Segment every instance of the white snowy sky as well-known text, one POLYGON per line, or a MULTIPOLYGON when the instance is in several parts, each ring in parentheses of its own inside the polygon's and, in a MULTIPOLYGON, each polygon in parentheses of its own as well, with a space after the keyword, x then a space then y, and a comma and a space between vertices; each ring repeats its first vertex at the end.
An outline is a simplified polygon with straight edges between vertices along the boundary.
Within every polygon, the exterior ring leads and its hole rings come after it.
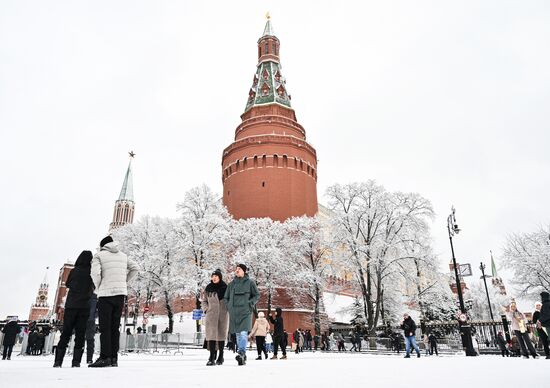
POLYGON ((221 153, 230 143, 244 107, 257 61, 256 42, 263 30, 265 12, 269 10, 281 45, 282 64, 299 122, 306 128, 308 139, 317 149, 319 161, 318 193, 322 203, 326 186, 374 178, 391 190, 417 191, 432 201, 438 216, 433 226, 436 249, 444 263, 450 258, 445 220, 453 203, 457 208, 458 222, 463 231, 455 240, 458 258, 475 266, 493 250, 498 258, 506 233, 530 230, 550 220, 548 201, 550 154, 549 108, 550 98, 550 4, 545 1, 236 1, 18 1, 0 3, 0 250, 1 254, 0 315, 18 314, 25 319, 47 265, 51 283, 56 281, 58 268, 68 259, 74 260, 82 249, 94 249, 107 230, 128 162, 127 151, 135 150, 134 177, 137 215, 175 216, 175 205, 189 188, 205 182, 221 194, 221 153))

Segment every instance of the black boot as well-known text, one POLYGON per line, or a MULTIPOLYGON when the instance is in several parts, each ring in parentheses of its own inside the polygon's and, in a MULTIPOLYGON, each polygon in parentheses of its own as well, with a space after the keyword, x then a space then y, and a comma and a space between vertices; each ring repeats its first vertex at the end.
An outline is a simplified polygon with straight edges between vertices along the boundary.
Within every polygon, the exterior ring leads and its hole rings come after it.
POLYGON ((111 360, 111 366, 114 367, 118 367, 118 354, 116 357, 112 357, 111 360))
POLYGON ((218 341, 218 352, 219 354, 216 363, 218 365, 223 365, 224 359, 224 341, 218 341))
POLYGON ((212 341, 211 339, 208 343, 209 355, 210 353, 209 359, 206 365, 209 366, 215 366, 216 364, 216 356, 217 350, 216 352, 217 341, 212 341))
POLYGON ((98 358, 95 362, 87 366, 93 368, 111 367, 112 363, 111 358, 98 358))
POLYGON ((63 360, 66 352, 66 348, 61 349, 58 347, 57 346, 55 354, 55 358, 53 367, 55 368, 57 367, 61 368, 62 366, 63 360))
POLYGON ((80 367, 80 364, 84 350, 83 348, 77 349, 76 347, 73 351, 72 367, 80 367))

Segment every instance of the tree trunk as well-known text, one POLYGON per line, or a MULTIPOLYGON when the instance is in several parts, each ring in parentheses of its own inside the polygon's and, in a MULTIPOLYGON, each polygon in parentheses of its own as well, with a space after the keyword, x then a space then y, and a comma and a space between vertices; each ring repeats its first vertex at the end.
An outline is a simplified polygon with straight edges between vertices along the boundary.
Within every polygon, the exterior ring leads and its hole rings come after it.
POLYGON ((367 287, 365 283, 363 268, 360 266, 358 267, 359 279, 359 285, 360 283, 361 292, 363 300, 363 307, 365 319, 365 323, 367 324, 367 330, 369 330, 368 323, 368 312, 367 308, 368 300, 368 294, 367 287))
POLYGON ((376 289, 377 293, 376 308, 375 314, 373 322, 373 330, 375 330, 376 329, 380 313, 380 310, 382 306, 383 295, 381 283, 381 275, 377 273, 377 284, 376 289))
POLYGON ((170 302, 169 296, 167 291, 164 292, 165 301, 165 305, 169 321, 169 325, 168 330, 169 328, 169 333, 172 333, 173 331, 173 327, 174 323, 173 318, 173 311, 170 302))
POLYGON ((321 296, 319 284, 315 280, 315 297, 314 304, 315 302, 314 317, 314 321, 315 333, 318 335, 322 334, 321 333, 320 310, 320 298, 321 296))

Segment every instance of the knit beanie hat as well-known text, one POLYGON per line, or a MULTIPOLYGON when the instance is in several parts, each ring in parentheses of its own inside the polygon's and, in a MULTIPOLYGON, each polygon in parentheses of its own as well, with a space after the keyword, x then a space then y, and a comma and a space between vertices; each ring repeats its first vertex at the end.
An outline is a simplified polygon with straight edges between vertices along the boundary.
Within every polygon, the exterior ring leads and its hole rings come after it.
POLYGON ((220 269, 216 269, 216 270, 212 272, 211 276, 218 276, 218 277, 221 282, 222 278, 222 273, 220 269))
POLYGON ((100 243, 100 247, 102 247, 109 243, 113 242, 114 241, 112 237, 110 235, 102 239, 100 243))
POLYGON ((245 264, 239 263, 241 264, 237 264, 237 267, 241 268, 246 274, 247 270, 247 266, 245 264))

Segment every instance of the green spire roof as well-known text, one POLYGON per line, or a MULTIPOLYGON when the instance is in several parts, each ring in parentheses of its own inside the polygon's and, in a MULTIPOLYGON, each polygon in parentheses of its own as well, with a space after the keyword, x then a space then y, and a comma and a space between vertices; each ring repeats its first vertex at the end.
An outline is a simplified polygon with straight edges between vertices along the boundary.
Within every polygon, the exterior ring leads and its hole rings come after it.
POLYGON ((275 36, 275 34, 269 17, 268 16, 266 23, 262 37, 267 36, 275 36))
POLYGON ((124 201, 129 201, 133 202, 134 200, 133 189, 133 180, 132 175, 131 164, 132 160, 131 159, 125 176, 125 177, 121 191, 118 200, 121 201, 126 200, 124 201))
MULTIPOLYGON (((249 90, 249 95, 246 106, 245 111, 247 111, 254 106, 277 103, 291 108, 290 96, 286 88, 286 79, 282 76, 281 69, 282 67, 278 61, 267 59, 258 64, 251 88, 249 90)), ((270 19, 268 17, 264 31, 263 36, 274 36, 274 34, 270 19)))

